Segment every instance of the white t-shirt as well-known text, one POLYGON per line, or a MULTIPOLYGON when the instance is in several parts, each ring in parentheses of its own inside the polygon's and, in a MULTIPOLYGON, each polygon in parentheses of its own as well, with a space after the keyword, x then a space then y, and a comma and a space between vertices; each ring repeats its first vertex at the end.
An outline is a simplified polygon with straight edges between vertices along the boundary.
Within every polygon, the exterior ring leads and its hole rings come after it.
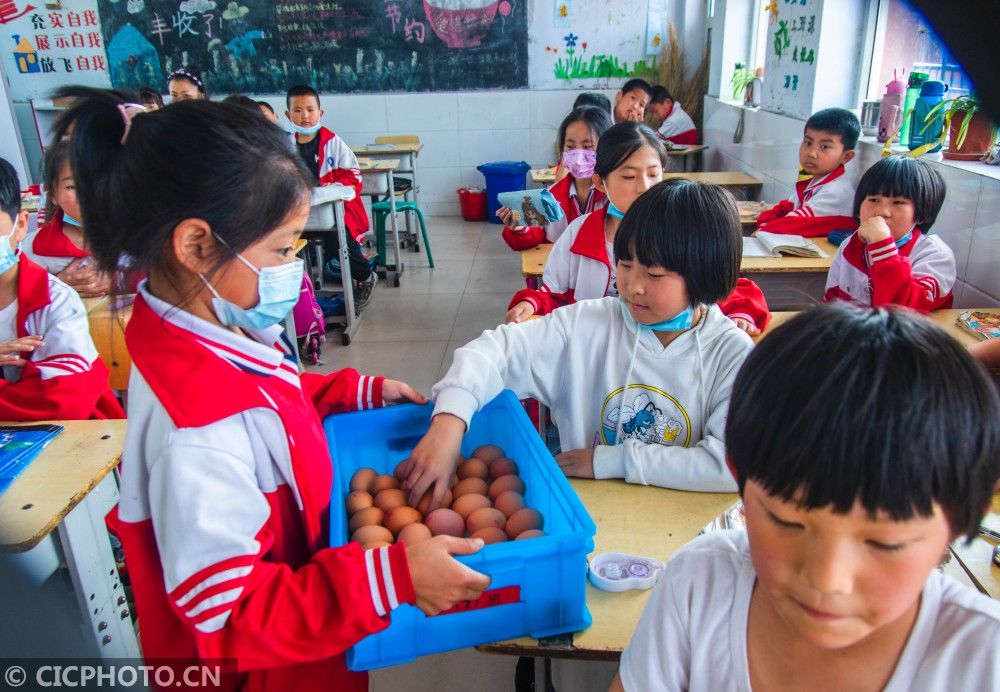
MULTIPOLYGON (((18 305, 16 298, 10 305, 0 310, 0 342, 7 342, 15 340, 17 337, 15 324, 18 305)), ((9 382, 16 382, 19 378, 20 367, 14 366, 2 366, 0 369, 0 375, 9 382)))
MULTIPOLYGON (((688 690, 713 692, 727 690, 750 691, 746 636, 750 599, 756 578, 749 554, 746 532, 741 530, 713 532, 695 539, 672 559, 659 580, 641 616, 631 642, 621 657, 620 675, 627 692, 688 690)), ((885 692, 968 690, 1000 692, 1000 603, 967 588, 934 569, 926 581, 917 619, 885 692)))

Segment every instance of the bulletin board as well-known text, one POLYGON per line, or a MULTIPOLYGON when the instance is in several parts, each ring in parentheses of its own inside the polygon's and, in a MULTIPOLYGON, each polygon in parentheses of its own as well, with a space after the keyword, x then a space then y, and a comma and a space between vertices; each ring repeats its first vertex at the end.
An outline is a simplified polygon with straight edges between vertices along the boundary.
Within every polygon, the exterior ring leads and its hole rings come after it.
POLYGON ((823 0, 776 0, 769 4, 769 26, 766 47, 764 92, 761 105, 766 110, 805 120, 812 114, 823 0))

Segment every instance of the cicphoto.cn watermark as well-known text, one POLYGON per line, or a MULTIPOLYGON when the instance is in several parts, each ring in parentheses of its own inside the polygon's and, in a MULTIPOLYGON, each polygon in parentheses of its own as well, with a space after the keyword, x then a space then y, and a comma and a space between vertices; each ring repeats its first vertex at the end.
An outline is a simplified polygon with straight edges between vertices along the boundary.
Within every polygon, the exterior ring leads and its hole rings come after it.
POLYGON ((25 691, 50 689, 105 690, 147 690, 180 689, 223 690, 232 689, 234 685, 235 662, 231 660, 151 660, 131 659, 109 660, 73 659, 0 659, 0 690, 21 690, 25 691))

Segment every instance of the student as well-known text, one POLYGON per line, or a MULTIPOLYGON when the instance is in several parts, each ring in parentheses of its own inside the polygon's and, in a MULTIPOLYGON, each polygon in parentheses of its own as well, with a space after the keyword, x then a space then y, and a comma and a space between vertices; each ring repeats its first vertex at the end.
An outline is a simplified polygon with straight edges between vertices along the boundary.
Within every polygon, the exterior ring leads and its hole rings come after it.
POLYGON ((609 114, 609 118, 612 114, 612 108, 610 99, 606 96, 598 92, 583 92, 576 97, 573 104, 572 110, 585 106, 595 107, 609 114))
POLYGON ((267 101, 257 101, 256 103, 267 120, 275 124, 278 124, 278 118, 272 106, 267 101))
POLYGON ((856 145, 861 129, 857 117, 847 109, 829 108, 815 112, 807 121, 799 153, 800 168, 811 177, 797 182, 795 194, 790 198, 761 213, 757 221, 757 227, 769 232, 793 234, 808 237, 826 236, 830 231, 856 228, 856 222, 850 215, 854 189, 845 174, 845 165, 854 158, 856 145))
POLYGON ((330 500, 332 465, 320 417, 336 412, 425 399, 404 383, 344 370, 326 375, 300 374, 279 323, 298 297, 303 268, 292 249, 307 218, 312 180, 282 133, 256 114, 232 105, 202 101, 184 102, 129 121, 112 94, 76 87, 58 92, 76 99, 56 127, 76 126, 74 160, 95 254, 102 267, 113 267, 123 253, 148 270, 125 335, 133 363, 129 392, 130 422, 124 446, 121 501, 110 519, 124 546, 142 627, 143 651, 148 659, 235 659, 241 688, 268 690, 367 690, 367 675, 347 672, 342 652, 367 635, 385 628, 396 605, 410 602, 431 615, 479 594, 490 581, 449 557, 449 553, 474 553, 482 541, 438 537, 409 547, 401 544, 364 550, 356 543, 329 549, 328 514, 345 510, 330 500), (147 157, 147 151, 172 151, 171 157, 147 157))
POLYGON ((177 102, 185 100, 207 100, 208 96, 200 70, 192 65, 187 65, 170 73, 167 80, 168 90, 172 102, 177 102))
POLYGON ((615 95, 613 117, 615 124, 627 121, 642 122, 646 106, 650 99, 651 87, 648 82, 640 78, 634 78, 627 81, 615 95))
POLYGON ((930 322, 901 310, 863 310, 847 306, 824 306, 808 311, 771 332, 747 358, 733 386, 726 430, 727 451, 743 501, 747 529, 711 532, 694 540, 668 562, 641 616, 611 690, 752 690, 802 689, 821 680, 825 690, 1000 690, 1000 603, 955 582, 936 568, 952 540, 974 536, 1000 474, 1000 401, 978 364, 948 335, 930 322))
POLYGON ((878 160, 861 178, 854 200, 853 217, 860 225, 855 233, 837 248, 828 276, 824 301, 846 300, 873 307, 899 304, 925 312, 951 306, 953 297, 951 292, 956 280, 955 255, 939 236, 928 235, 945 199, 946 188, 942 176, 923 160, 898 155, 878 160))
MULTIPOLYGON (((642 194, 661 179, 666 156, 662 143, 647 126, 626 121, 615 125, 606 131, 598 143, 594 175, 594 186, 608 197, 608 205, 574 220, 555 243, 546 265, 541 289, 522 289, 515 294, 508 305, 507 322, 523 322, 533 315, 542 315, 579 300, 615 295, 613 247, 622 217, 642 194)), ((766 326, 770 316, 763 293, 751 280, 740 278, 733 293, 719 307, 743 329, 754 335, 766 326)))
POLYGON ((592 180, 596 158, 596 147, 601 136, 611 125, 610 115, 589 105, 574 110, 564 119, 560 126, 557 139, 561 155, 560 165, 568 172, 548 189, 563 210, 563 218, 543 226, 515 226, 513 211, 506 207, 501 207, 496 213, 504 222, 503 239, 513 250, 520 251, 545 243, 555 242, 571 222, 605 204, 605 194, 595 187, 592 180))
POLYGON ((137 91, 137 96, 139 104, 143 106, 146 110, 151 112, 163 107, 164 103, 161 95, 157 90, 147 86, 142 86, 137 91))
POLYGON ((86 311, 76 293, 61 281, 33 262, 19 249, 27 231, 27 213, 20 209, 20 189, 17 173, 9 162, 0 157, 0 421, 25 421, 125 418, 125 414, 109 387, 109 372, 99 357, 90 335, 86 311))
POLYGON ((698 132, 692 119, 682 108, 680 103, 674 100, 671 94, 665 87, 657 85, 652 88, 648 109, 658 119, 662 121, 656 133, 662 138, 678 145, 696 145, 698 141, 698 132))
POLYGON ((733 491, 736 485, 726 466, 722 434, 732 379, 753 343, 714 304, 731 291, 737 280, 742 244, 738 213, 731 196, 720 187, 675 179, 656 185, 634 203, 614 239, 619 296, 583 301, 522 325, 502 325, 457 350, 447 375, 434 386, 435 407, 430 428, 409 458, 407 488, 418 498, 433 485, 435 499, 442 496, 453 473, 461 439, 473 414, 506 387, 547 404, 558 424, 562 453, 555 457, 568 477, 623 478, 628 482, 699 491, 733 491))

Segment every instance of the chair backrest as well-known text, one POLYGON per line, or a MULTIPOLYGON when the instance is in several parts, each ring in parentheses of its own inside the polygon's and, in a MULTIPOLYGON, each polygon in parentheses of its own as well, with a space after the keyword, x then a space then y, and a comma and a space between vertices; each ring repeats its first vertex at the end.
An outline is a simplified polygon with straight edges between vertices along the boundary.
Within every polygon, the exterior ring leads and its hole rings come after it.
POLYGON ((403 135, 384 135, 375 137, 375 144, 419 144, 420 142, 419 136, 410 134, 405 134, 403 135))

